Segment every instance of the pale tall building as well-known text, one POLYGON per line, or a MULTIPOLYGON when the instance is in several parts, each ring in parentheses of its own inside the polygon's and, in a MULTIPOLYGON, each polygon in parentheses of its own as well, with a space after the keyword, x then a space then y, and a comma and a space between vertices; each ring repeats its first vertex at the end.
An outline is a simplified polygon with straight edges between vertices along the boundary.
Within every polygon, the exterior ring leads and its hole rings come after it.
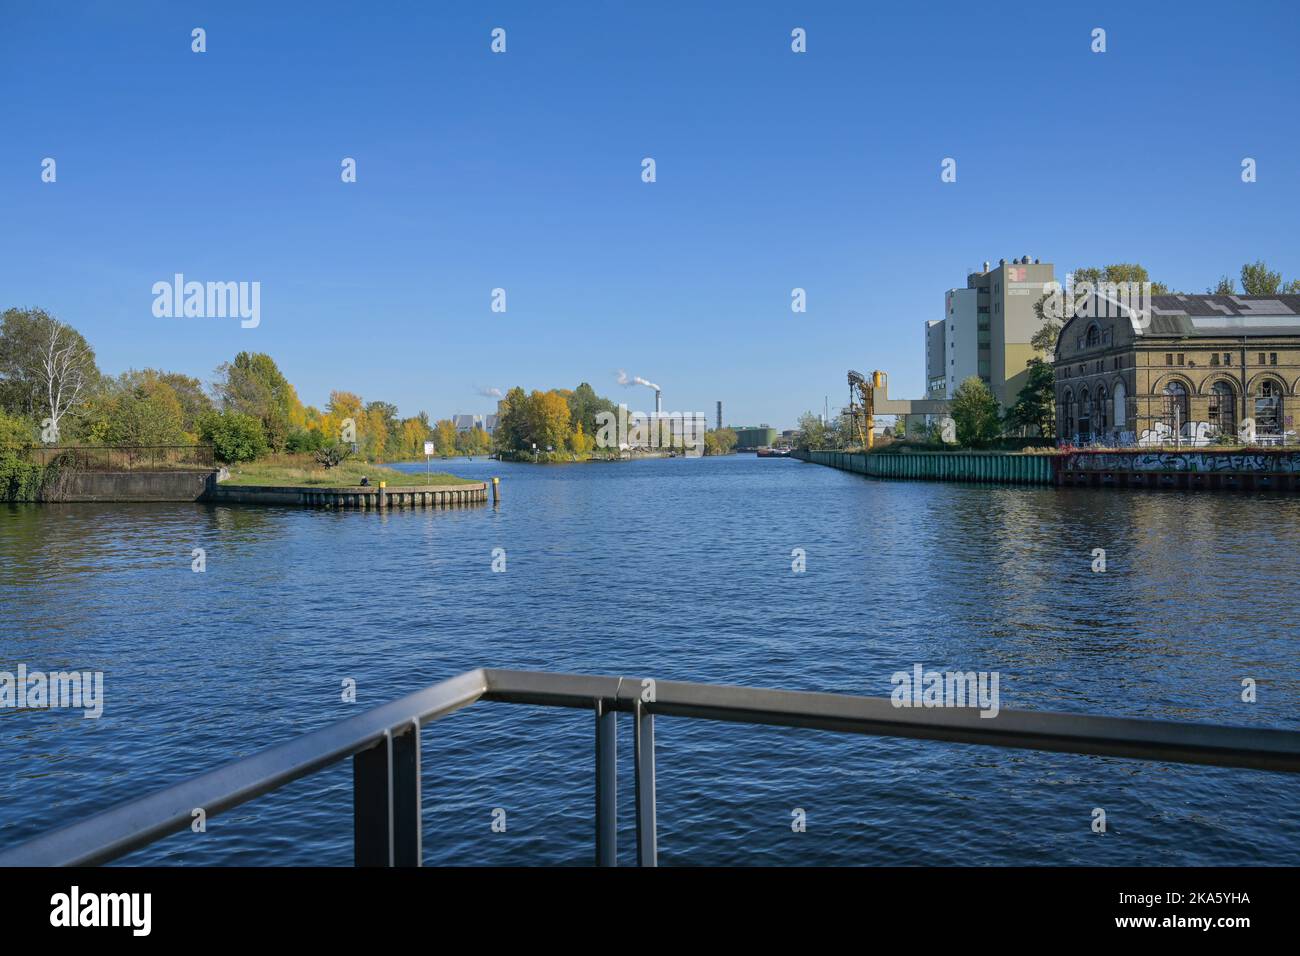
POLYGON ((925 322, 927 398, 950 398, 964 379, 974 375, 985 382, 1004 409, 1012 405, 1027 380, 1027 365, 1036 354, 1029 341, 1042 325, 1033 307, 1054 279, 1054 266, 1025 256, 1009 262, 1003 258, 995 267, 986 261, 982 270, 968 274, 966 287, 950 289, 945 294, 945 319, 925 322))

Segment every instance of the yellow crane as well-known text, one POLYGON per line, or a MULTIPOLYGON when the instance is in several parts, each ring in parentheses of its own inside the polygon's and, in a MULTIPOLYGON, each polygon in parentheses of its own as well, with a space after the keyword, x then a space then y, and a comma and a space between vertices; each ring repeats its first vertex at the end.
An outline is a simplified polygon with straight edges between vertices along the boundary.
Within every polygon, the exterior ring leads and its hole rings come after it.
POLYGON ((851 370, 848 373, 850 418, 852 429, 856 434, 862 447, 869 452, 872 448, 874 442, 875 388, 887 389, 887 374, 881 370, 872 371, 870 380, 857 371, 851 370))

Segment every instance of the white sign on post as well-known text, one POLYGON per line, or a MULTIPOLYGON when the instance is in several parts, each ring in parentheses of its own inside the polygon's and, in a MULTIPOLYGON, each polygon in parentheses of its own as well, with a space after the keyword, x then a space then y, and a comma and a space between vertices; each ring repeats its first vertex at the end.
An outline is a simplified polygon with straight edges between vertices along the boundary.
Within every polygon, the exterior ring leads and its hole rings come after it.
POLYGON ((432 441, 424 441, 424 453, 429 457, 435 453, 435 443, 432 441))

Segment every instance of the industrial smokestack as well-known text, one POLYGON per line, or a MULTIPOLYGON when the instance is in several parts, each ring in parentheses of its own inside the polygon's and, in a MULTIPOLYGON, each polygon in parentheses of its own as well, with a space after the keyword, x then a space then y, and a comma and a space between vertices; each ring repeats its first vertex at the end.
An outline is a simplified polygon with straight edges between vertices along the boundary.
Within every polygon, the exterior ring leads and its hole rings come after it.
POLYGON ((659 389, 655 389, 655 412, 658 417, 661 413, 661 392, 659 389))
POLYGON ((716 404, 716 428, 721 431, 723 418, 722 417, 722 403, 719 399, 716 404))

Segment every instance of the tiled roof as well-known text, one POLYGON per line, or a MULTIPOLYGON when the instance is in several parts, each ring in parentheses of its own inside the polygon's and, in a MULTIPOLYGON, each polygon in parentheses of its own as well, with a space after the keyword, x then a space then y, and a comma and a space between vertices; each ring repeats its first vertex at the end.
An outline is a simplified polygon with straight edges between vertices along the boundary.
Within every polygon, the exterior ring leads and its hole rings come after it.
POLYGON ((1152 297, 1151 321, 1148 327, 1138 329, 1138 334, 1148 336, 1255 336, 1300 335, 1300 294, 1270 296, 1240 295, 1161 295, 1152 297))

